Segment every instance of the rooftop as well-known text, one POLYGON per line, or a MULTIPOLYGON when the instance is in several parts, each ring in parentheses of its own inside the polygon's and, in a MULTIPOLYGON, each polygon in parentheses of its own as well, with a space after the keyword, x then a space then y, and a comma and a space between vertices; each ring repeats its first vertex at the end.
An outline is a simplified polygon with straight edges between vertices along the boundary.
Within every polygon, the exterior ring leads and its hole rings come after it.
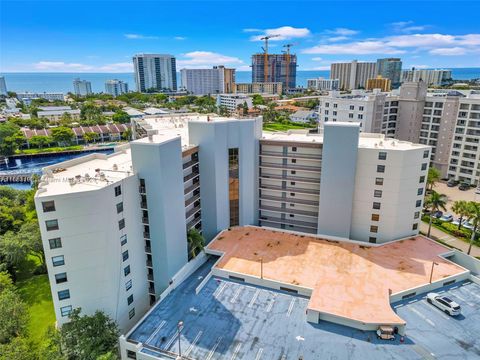
POLYGON ((249 226, 233 228, 222 232, 208 245, 207 252, 212 250, 216 253, 223 253, 221 260, 216 264, 217 268, 234 273, 260 277, 260 258, 263 263, 263 278, 286 284, 291 284, 312 290, 308 308, 319 312, 338 316, 366 323, 381 323, 404 324, 403 320, 394 312, 390 305, 390 295, 426 284, 428 285, 432 260, 438 264, 433 273, 433 282, 454 275, 462 274, 467 270, 445 259, 439 255, 449 252, 448 248, 421 236, 373 247, 356 243, 325 240, 321 238, 249 226))

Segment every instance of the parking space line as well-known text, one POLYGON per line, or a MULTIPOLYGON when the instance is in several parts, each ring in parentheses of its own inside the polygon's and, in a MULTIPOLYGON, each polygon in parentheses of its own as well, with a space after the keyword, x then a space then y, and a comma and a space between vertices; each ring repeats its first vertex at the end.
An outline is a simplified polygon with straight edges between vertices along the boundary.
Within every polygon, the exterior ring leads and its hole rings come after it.
POLYGON ((232 355, 231 359, 229 360, 235 360, 239 351, 240 351, 241 345, 241 343, 239 343, 236 347, 233 354, 232 355))
POLYGON ((427 308, 431 310, 435 310, 439 316, 440 316, 446 320, 452 320, 446 315, 445 315, 443 311, 437 308, 433 305, 430 304, 426 301, 421 301, 420 303, 427 308))
POLYGON ((175 340, 178 336, 178 335, 177 331, 169 340, 165 345, 163 349, 166 350, 168 350, 171 346, 175 340))
POLYGON ((166 323, 166 322, 164 319, 160 324, 150 336, 145 342, 146 344, 150 344, 148 343, 153 340, 153 339, 156 335, 166 323))
POLYGON ((294 306, 295 302, 295 298, 292 298, 289 308, 287 312, 287 317, 289 317, 290 316, 294 306))
POLYGON ((188 356, 191 351, 192 351, 196 344, 199 340, 203 333, 203 331, 199 331, 194 339, 190 345, 185 352, 185 356, 188 356))
POLYGON ((218 337, 217 340, 212 348, 209 353, 206 359, 207 360, 211 360, 216 350, 221 342, 223 338, 222 337, 218 337))
POLYGON ((256 358, 255 356, 255 360, 259 360, 260 359, 263 352, 263 348, 260 348, 257 353, 256 358))
POLYGON ((426 322, 432 326, 435 327, 435 323, 420 312, 417 310, 413 308, 411 308, 409 309, 420 317, 426 322))
POLYGON ((480 299, 480 295, 479 295, 468 289, 464 287, 463 290, 464 290, 471 295, 477 297, 479 299, 480 299))
POLYGON ((272 309, 273 305, 275 301, 275 296, 273 296, 270 300, 270 301, 267 307, 266 312, 269 313, 272 309))
POLYGON ((216 289, 214 293, 213 294, 214 298, 218 299, 218 298, 221 294, 227 285, 227 283, 226 282, 222 282, 222 285, 216 289))
POLYGON ((260 289, 256 289, 258 290, 256 291, 248 306, 249 307, 251 308, 255 302, 258 297, 260 293, 260 289))
POLYGON ((230 301, 231 303, 235 303, 237 299, 240 294, 241 290, 242 292, 242 287, 238 287, 238 288, 233 297, 230 301))

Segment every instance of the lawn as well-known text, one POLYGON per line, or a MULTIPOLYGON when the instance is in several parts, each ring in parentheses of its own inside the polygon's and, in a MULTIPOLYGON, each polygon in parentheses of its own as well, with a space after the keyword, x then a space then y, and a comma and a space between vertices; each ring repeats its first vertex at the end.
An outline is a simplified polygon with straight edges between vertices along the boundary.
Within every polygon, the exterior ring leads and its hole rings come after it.
POLYGON ((16 153, 18 155, 29 155, 47 153, 67 151, 71 151, 82 150, 85 148, 81 145, 73 145, 75 146, 61 147, 54 147, 39 149, 29 149, 17 150, 16 153))
POLYGON ((307 124, 308 125, 299 124, 291 122, 285 123, 275 122, 273 123, 264 123, 263 126, 263 130, 270 131, 285 131, 295 129, 308 129, 315 128, 315 126, 312 127, 311 125, 307 124))

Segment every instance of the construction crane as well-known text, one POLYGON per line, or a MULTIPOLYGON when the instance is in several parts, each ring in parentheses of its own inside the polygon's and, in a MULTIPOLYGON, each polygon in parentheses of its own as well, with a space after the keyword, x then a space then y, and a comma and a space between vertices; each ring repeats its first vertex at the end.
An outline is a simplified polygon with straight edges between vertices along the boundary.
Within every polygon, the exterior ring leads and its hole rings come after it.
POLYGON ((283 52, 286 54, 286 85, 285 92, 288 90, 289 86, 290 59, 290 48, 296 44, 286 44, 282 46, 287 50, 283 52))
POLYGON ((268 67, 268 40, 271 38, 278 37, 281 35, 268 35, 261 38, 259 39, 265 41, 265 46, 266 47, 262 48, 264 52, 264 82, 268 82, 268 74, 269 76, 268 67))

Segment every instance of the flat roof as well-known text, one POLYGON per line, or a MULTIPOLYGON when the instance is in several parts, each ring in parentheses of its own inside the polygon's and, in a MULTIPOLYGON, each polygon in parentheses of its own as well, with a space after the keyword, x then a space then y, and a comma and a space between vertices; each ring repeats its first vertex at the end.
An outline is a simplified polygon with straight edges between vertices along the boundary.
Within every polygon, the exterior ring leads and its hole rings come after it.
POLYGON ((219 269, 252 276, 260 277, 261 268, 260 259, 263 263, 263 278, 312 289, 311 297, 308 305, 309 309, 366 323, 404 324, 403 320, 393 310, 390 305, 390 295, 426 284, 428 284, 432 262, 436 262, 432 278, 434 282, 450 276, 463 273, 467 270, 443 258, 440 255, 451 250, 425 237, 419 236, 378 246, 371 246, 348 242, 326 240, 316 237, 251 226, 245 226, 223 231, 207 246, 207 250, 223 253, 221 260, 215 265, 219 269))

